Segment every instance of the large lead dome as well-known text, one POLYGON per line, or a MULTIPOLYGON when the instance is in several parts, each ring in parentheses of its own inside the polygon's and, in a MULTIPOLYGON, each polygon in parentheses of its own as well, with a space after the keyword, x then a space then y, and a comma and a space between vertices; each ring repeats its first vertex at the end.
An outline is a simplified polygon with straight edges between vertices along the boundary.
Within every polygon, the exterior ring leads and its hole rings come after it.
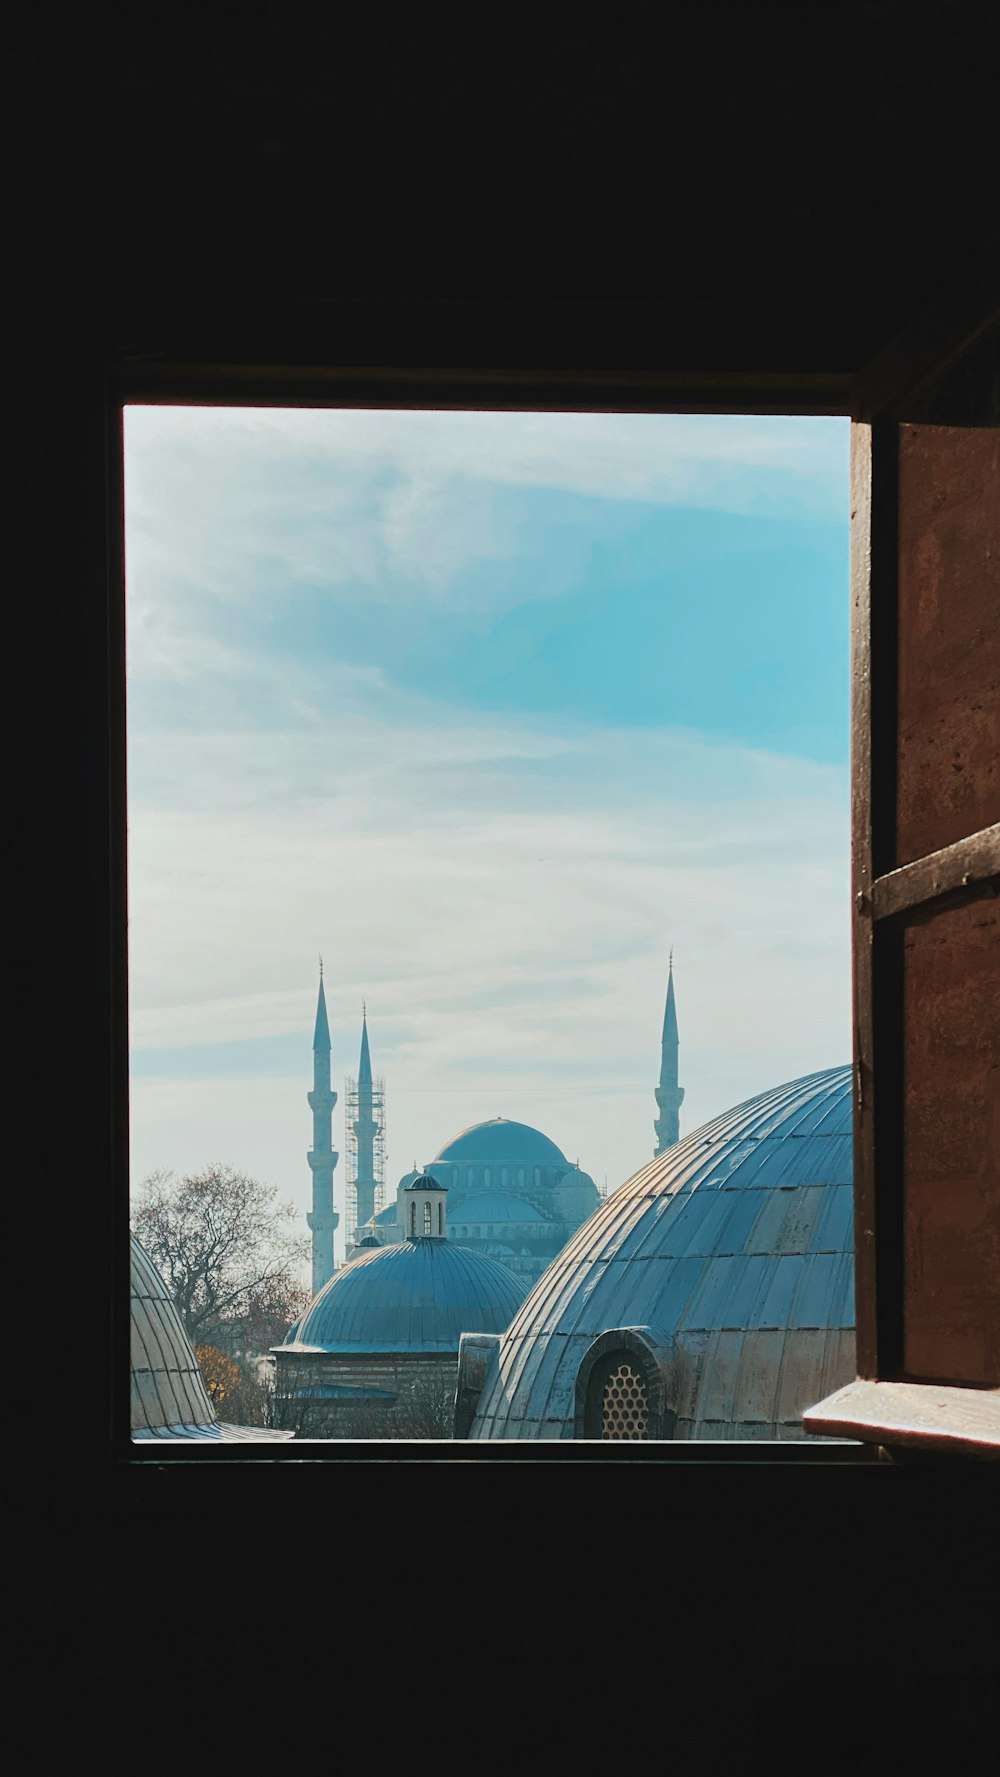
POLYGON ((435 1157, 436 1161, 451 1161, 460 1165, 501 1164, 516 1165, 520 1164, 552 1166, 564 1171, 569 1164, 566 1157, 553 1141, 537 1129, 516 1121, 498 1117, 469 1127, 444 1145, 435 1157))
POLYGON ((666 1151, 610 1197, 547 1268, 501 1340, 463 1342, 457 1431, 475 1438, 670 1437, 680 1438, 802 1438, 802 1410, 854 1377, 854 1346, 851 1070, 845 1065, 764 1092, 699 1129, 666 1151))
POLYGON ((457 1352, 461 1332, 474 1329, 492 1333, 507 1328, 525 1293, 512 1273, 485 1256, 465 1250, 444 1239, 418 1237, 391 1246, 366 1249, 333 1276, 312 1303, 281 1352, 457 1352))

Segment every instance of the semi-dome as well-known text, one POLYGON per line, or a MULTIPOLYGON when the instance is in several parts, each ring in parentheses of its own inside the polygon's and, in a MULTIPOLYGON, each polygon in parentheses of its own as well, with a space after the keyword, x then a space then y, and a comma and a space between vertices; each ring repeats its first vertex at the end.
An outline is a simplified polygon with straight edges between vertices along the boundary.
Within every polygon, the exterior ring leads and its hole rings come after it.
POLYGON ((464 1165, 497 1164, 527 1164, 566 1168, 569 1163, 557 1145, 537 1129, 519 1122, 498 1117, 491 1120, 470 1126, 441 1148, 435 1159, 464 1165))
POLYGON ((656 1158, 610 1197, 547 1268, 498 1342, 463 1342, 458 1388, 467 1418, 456 1429, 474 1438, 673 1437, 680 1439, 802 1437, 801 1412, 854 1376, 853 1226, 851 1069, 844 1065, 762 1093, 697 1130, 656 1158))
POLYGON ((541 1222, 543 1218, 532 1203, 501 1193, 479 1193, 463 1199, 460 1205, 452 1214, 452 1226, 467 1223, 480 1223, 484 1224, 541 1222))
POLYGON ((162 1277, 136 1236, 131 1235, 131 1434, 133 1439, 288 1440, 292 1433, 221 1423, 217 1418, 193 1350, 162 1277))
POLYGON ((363 1251, 331 1278, 300 1320, 296 1339, 282 1348, 306 1352, 457 1352, 462 1331, 500 1332, 505 1330, 523 1300, 524 1290, 512 1272, 480 1254, 463 1249, 444 1239, 418 1237, 398 1244, 363 1251))

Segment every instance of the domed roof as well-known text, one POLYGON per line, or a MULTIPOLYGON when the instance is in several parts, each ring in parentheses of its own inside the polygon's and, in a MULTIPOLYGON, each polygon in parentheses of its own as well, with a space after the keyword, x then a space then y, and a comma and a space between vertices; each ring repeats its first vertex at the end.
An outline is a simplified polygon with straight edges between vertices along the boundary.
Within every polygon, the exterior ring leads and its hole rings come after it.
POLYGON ((430 1190, 447 1191, 449 1186, 441 1183, 432 1176, 426 1173, 417 1173, 405 1181, 401 1188, 407 1191, 418 1191, 422 1192, 430 1190))
POLYGON ((537 1209, 529 1202, 506 1194, 482 1192, 463 1198, 452 1212, 450 1217, 452 1225, 467 1223, 516 1223, 539 1222, 543 1219, 537 1209))
POLYGON ((523 1300, 524 1288, 510 1271, 483 1255, 467 1251, 443 1239, 419 1238, 362 1252, 330 1279, 303 1316, 292 1349, 336 1352, 457 1351, 462 1331, 503 1332, 523 1300))
POLYGON ((556 1166, 565 1169, 569 1163, 562 1151, 543 1133, 525 1124, 500 1117, 469 1127, 454 1138, 440 1150, 434 1159, 465 1164, 522 1164, 556 1166))
POLYGON ((818 1073, 760 1094, 684 1138, 620 1187, 581 1228, 538 1280, 490 1360, 469 1435, 473 1437, 570 1438, 578 1434, 577 1380, 588 1349, 610 1329, 651 1329, 658 1349, 669 1352, 676 1406, 675 1438, 804 1437, 799 1416, 807 1406, 854 1376, 853 1322, 852 1070, 846 1066, 818 1073))
POLYGON ((218 1421, 193 1350, 162 1278, 138 1239, 131 1234, 131 1431, 133 1439, 164 1438, 230 1440, 287 1440, 294 1434, 258 1428, 224 1424, 218 1421))

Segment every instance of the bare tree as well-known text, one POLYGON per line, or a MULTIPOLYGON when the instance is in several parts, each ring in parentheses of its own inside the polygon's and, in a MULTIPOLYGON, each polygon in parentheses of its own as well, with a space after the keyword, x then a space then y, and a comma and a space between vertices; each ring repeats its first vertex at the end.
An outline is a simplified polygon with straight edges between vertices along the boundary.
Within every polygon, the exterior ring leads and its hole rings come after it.
POLYGON ((171 1171, 155 1171, 141 1184, 133 1206, 132 1227, 162 1275, 193 1345, 212 1346, 229 1357, 250 1357, 281 1341, 290 1324, 302 1313, 310 1298, 300 1270, 308 1254, 308 1238, 291 1231, 296 1215, 291 1203, 276 1204, 277 1189, 223 1164, 214 1162, 201 1172, 179 1178, 171 1171))

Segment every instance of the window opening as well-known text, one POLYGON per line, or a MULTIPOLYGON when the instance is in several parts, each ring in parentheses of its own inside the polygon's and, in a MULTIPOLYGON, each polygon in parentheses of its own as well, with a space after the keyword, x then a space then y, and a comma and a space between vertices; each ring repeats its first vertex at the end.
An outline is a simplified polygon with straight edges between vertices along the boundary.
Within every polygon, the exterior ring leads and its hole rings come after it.
POLYGON ((280 1308, 291 1325, 371 1226, 389 1247, 419 1226, 396 1187, 430 1153, 465 1190, 530 1190, 531 1249, 465 1214, 454 1228, 529 1289, 593 1212, 658 1151, 758 1090, 848 1057, 846 423, 737 416, 453 413, 132 407, 126 410, 131 1141, 136 1206, 149 1177, 193 1178, 220 1152, 236 1173, 292 1199, 299 1249, 280 1308), (682 988, 681 1075, 663 1075, 661 1025, 671 943, 682 988), (324 954, 321 1017, 314 972, 324 954), (387 1129, 382 1078, 396 1110, 387 1129))

